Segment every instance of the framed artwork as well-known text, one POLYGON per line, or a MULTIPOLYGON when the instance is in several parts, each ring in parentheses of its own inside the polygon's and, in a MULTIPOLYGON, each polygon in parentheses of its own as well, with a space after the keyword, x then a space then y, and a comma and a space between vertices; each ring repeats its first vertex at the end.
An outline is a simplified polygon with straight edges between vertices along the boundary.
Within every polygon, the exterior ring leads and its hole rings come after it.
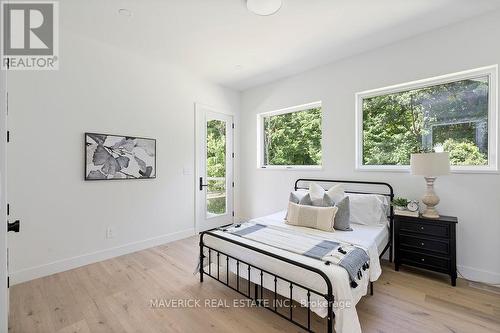
POLYGON ((85 133, 85 180, 106 180, 129 179, 147 179, 156 178, 156 140, 147 138, 95 133, 85 133))

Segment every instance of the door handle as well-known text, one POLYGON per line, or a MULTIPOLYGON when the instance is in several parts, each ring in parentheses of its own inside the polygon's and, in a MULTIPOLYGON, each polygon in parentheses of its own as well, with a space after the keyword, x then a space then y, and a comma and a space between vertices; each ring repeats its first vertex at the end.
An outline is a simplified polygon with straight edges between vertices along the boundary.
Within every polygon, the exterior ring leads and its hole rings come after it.
POLYGON ((7 231, 10 232, 16 232, 16 233, 20 231, 20 220, 13 221, 15 222, 9 223, 7 220, 7 231))
POLYGON ((203 177, 199 177, 199 190, 202 191, 203 189, 203 187, 207 187, 209 185, 207 184, 203 184, 203 177))

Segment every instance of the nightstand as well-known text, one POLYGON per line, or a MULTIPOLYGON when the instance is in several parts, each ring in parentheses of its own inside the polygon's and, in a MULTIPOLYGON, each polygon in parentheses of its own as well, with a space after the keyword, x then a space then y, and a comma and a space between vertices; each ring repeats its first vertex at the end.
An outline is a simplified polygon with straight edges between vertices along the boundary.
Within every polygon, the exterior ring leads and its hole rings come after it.
POLYGON ((430 219, 422 217, 412 217, 395 215, 394 221, 395 261, 395 270, 398 271, 400 265, 407 265, 447 274, 451 276, 451 285, 455 287, 457 278, 456 257, 456 225, 458 221, 457 217, 445 216, 441 216, 437 219, 430 219))

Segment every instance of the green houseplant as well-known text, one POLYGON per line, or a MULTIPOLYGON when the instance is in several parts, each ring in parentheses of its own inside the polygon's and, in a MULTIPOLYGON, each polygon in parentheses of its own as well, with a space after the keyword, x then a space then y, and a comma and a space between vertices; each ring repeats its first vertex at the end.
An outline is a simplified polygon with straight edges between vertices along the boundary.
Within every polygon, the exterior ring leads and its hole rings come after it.
POLYGON ((392 202, 393 207, 398 210, 406 210, 409 202, 409 200, 405 198, 400 197, 396 197, 392 202))

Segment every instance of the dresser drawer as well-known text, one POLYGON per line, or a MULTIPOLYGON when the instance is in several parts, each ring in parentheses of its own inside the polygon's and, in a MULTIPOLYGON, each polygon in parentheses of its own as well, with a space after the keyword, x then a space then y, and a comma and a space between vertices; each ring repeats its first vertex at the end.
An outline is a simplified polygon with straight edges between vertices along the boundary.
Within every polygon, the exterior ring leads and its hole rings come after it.
POLYGON ((438 237, 448 238, 450 234, 449 225, 436 223, 434 225, 432 222, 428 223, 417 222, 411 221, 400 221, 400 230, 403 232, 411 232, 424 235, 429 235, 433 236, 438 237))
POLYGON ((450 253, 449 245, 449 241, 447 240, 428 239, 419 237, 414 235, 400 234, 399 239, 400 245, 404 248, 411 248, 420 249, 426 251, 432 251, 440 254, 447 255, 450 253))
POLYGON ((424 254, 407 250, 400 250, 401 258, 400 258, 402 263, 408 263, 412 265, 424 268, 428 268, 436 271, 447 272, 449 271, 450 260, 446 258, 437 257, 424 254))

